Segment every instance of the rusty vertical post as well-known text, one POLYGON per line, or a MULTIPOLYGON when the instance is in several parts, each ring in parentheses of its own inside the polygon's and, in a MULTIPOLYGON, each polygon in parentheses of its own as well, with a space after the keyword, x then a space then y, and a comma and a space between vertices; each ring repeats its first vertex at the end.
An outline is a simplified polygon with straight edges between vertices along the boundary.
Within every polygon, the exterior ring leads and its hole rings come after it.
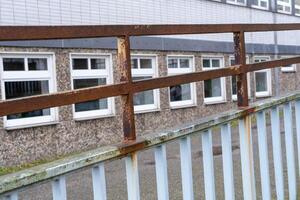
MULTIPOLYGON (((118 71, 119 69, 120 75, 120 82, 125 82, 132 83, 131 66, 130 47, 130 43, 129 36, 120 36, 118 38, 117 66, 118 71)), ((136 138, 135 127, 134 114, 133 95, 132 91, 127 94, 121 96, 121 100, 122 116, 123 126, 124 140, 128 141, 129 140, 135 140, 136 138)))
MULTIPOLYGON (((236 65, 240 64, 243 67, 246 63, 245 43, 244 32, 235 32, 234 35, 234 49, 235 63, 236 65)), ((246 107, 249 105, 248 98, 248 91, 247 78, 247 74, 245 73, 243 73, 237 76, 237 94, 238 106, 241 107, 246 107)))
MULTIPOLYGON (((247 115, 242 118, 239 121, 240 146, 241 156, 242 174, 244 199, 255 200, 256 198, 255 178, 254 174, 253 151, 252 141, 251 126, 251 115, 247 115)), ((234 44, 235 64, 238 64, 244 67, 246 63, 245 40, 244 31, 234 32, 234 44)), ((238 107, 241 108, 249 106, 248 95, 248 90, 247 73, 242 73, 237 76, 237 91, 238 107)))

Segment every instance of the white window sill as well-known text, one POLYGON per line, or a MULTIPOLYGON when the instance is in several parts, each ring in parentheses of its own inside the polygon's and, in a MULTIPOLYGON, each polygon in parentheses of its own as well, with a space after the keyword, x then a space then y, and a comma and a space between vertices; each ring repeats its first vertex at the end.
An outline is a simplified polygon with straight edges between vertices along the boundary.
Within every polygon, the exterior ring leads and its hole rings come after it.
POLYGON ((30 125, 26 125, 12 126, 4 127, 4 129, 9 131, 10 130, 16 130, 29 128, 40 127, 44 126, 55 125, 59 124, 59 121, 50 121, 52 122, 48 122, 38 123, 30 125))
POLYGON ((287 14, 291 15, 291 12, 281 11, 283 10, 277 10, 278 13, 287 14))
POLYGON ((116 116, 115 113, 110 113, 112 114, 102 115, 96 115, 83 117, 77 116, 78 117, 73 117, 74 121, 82 121, 93 120, 107 118, 115 117, 116 116))
POLYGON ((261 98, 270 97, 273 95, 270 93, 265 93, 257 94, 256 92, 256 98, 261 98))
POLYGON ((156 112, 160 112, 161 111, 160 108, 154 108, 152 109, 147 109, 141 110, 143 109, 139 110, 135 110, 134 113, 135 114, 142 114, 156 112))
POLYGON ((245 6, 246 6, 246 3, 241 3, 230 1, 226 1, 226 3, 234 5, 245 6))
POLYGON ((252 8, 263 10, 269 10, 269 8, 267 7, 263 7, 255 5, 251 5, 252 8))
POLYGON ((173 110, 179 109, 190 108, 197 107, 197 104, 195 103, 191 103, 193 104, 179 105, 174 106, 170 105, 170 109, 173 110))
POLYGON ((205 105, 209 105, 220 104, 227 103, 227 101, 223 99, 224 100, 216 100, 214 101, 210 100, 208 101, 204 99, 204 103, 205 105))

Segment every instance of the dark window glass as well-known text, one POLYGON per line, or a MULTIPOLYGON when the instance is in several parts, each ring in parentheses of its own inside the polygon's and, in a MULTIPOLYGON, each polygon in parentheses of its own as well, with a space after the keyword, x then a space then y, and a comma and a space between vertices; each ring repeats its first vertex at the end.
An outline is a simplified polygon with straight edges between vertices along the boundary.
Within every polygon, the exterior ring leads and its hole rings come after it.
POLYGON ((237 93, 237 81, 236 76, 232 76, 232 95, 236 95, 237 93))
POLYGON ((3 58, 3 63, 4 71, 24 71, 25 69, 24 58, 3 58))
POLYGON ((152 60, 150 59, 140 59, 140 68, 143 69, 151 69, 152 67, 152 60))
POLYGON ((178 68, 178 64, 177 59, 168 59, 168 68, 178 68))
POLYGON ((180 68, 189 68, 190 67, 189 64, 189 59, 180 59, 180 68))
POLYGON ((215 79, 209 80, 204 81, 205 93, 205 98, 210 97, 220 97, 221 95, 221 79, 219 78, 215 79))
MULTIPOLYGON (((108 107, 107 99, 99 99, 101 100, 96 100, 79 103, 75 104, 75 112, 90 111, 92 110, 107 109, 108 107)), ((74 79, 73 81, 74 89, 78 89, 83 88, 96 86, 101 85, 105 85, 106 83, 106 78, 96 78, 94 79, 74 79)))
POLYGON ((105 63, 105 59, 91 59, 91 69, 104 69, 106 68, 105 63))
MULTIPOLYGON (((49 93, 49 85, 48 81, 15 81, 13 82, 5 82, 5 93, 6 99, 11 99, 23 97, 36 95, 45 94, 49 93)), ((34 111, 21 113, 7 116, 7 119, 17 119, 31 117, 41 116, 50 115, 50 109, 43 109, 41 110, 36 110, 34 111)))
POLYGON ((73 59, 72 66, 74 70, 77 70, 88 69, 88 59, 79 59, 75 58, 77 59, 73 59))
POLYGON ((136 69, 138 68, 138 59, 132 59, 131 62, 131 68, 136 69))
POLYGON ((47 59, 45 58, 29 58, 28 61, 28 66, 29 70, 46 70, 48 69, 47 64, 47 59))
POLYGON ((208 59, 203 59, 203 67, 206 68, 210 68, 210 60, 208 59))
POLYGON ((178 101, 191 100, 191 90, 190 86, 192 86, 189 84, 184 84, 180 85, 172 86, 170 88, 170 99, 173 103, 173 101, 178 101))
POLYGON ((256 86, 256 92, 262 92, 267 91, 267 72, 255 72, 256 86))
POLYGON ((215 68, 219 68, 220 66, 220 60, 216 59, 212 59, 212 67, 215 68))
MULTIPOLYGON (((141 105, 154 104, 154 95, 153 90, 147 90, 149 91, 140 92, 134 95, 134 105, 141 105)), ((151 76, 146 77, 146 76, 144 77, 133 77, 133 80, 140 80, 152 78, 151 76)))

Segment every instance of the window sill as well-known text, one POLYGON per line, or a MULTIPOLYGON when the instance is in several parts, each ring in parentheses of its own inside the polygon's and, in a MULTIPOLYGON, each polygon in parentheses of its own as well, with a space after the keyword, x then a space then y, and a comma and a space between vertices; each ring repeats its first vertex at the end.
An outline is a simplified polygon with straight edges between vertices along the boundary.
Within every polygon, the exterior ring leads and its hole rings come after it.
POLYGON ((173 110, 181 109, 188 108, 192 108, 197 107, 197 104, 193 103, 193 104, 182 105, 172 106, 170 104, 170 109, 173 110))
POLYGON ((86 117, 73 117, 74 121, 78 122, 82 121, 93 120, 107 118, 111 118, 116 116, 115 113, 111 113, 113 114, 101 115, 97 115, 86 117))
POLYGON ((269 10, 269 7, 265 8, 267 7, 256 6, 258 5, 252 5, 251 8, 254 8, 260 10, 269 10))
POLYGON ((256 93, 256 98, 262 98, 271 97, 273 95, 271 94, 263 94, 257 95, 256 93))
POLYGON ((50 122, 46 122, 40 123, 29 125, 22 125, 16 126, 4 127, 4 129, 8 131, 13 130, 25 129, 30 128, 40 127, 44 126, 55 125, 59 124, 59 121, 52 121, 50 122))
POLYGON ((156 109, 152 109, 142 110, 134 111, 134 114, 142 114, 155 112, 159 112, 162 110, 159 108, 154 108, 156 109))
POLYGON ((214 101, 205 102, 205 99, 204 101, 204 105, 208 105, 221 104, 227 103, 227 101, 226 100, 214 101))

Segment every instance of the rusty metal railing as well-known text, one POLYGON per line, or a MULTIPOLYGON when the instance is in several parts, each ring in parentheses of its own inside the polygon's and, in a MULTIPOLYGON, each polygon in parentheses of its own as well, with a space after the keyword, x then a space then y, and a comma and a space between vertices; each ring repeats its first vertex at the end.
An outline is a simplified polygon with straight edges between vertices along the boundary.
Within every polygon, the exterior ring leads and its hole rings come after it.
MULTIPOLYGON (((120 83, 116 84, 55 93, 4 101, 0 102, 0 116, 2 116, 35 110, 66 105, 115 96, 121 96, 122 118, 124 139, 127 143, 128 149, 133 148, 137 145, 134 115, 133 95, 138 92, 154 89, 168 87, 181 84, 201 81, 228 76, 237 76, 237 90, 238 104, 239 108, 244 109, 243 114, 240 119, 240 129, 243 134, 241 138, 242 152, 243 176, 247 177, 243 183, 245 195, 250 199, 254 199, 255 190, 254 177, 254 172, 252 166, 253 162, 251 136, 251 121, 247 107, 249 106, 248 97, 247 72, 284 66, 296 63, 300 63, 300 57, 290 58, 251 64, 246 64, 245 36, 245 32, 285 31, 286 30, 300 30, 300 24, 243 24, 199 25, 195 24, 193 25, 125 25, 103 26, 11 26, 2 26, 0 29, 0 41, 17 40, 63 39, 76 38, 113 37, 118 37, 118 42, 117 69, 121 72, 120 83), (235 59, 236 65, 216 70, 196 72, 186 74, 156 78, 138 81, 133 81, 131 73, 130 44, 130 36, 157 35, 194 34, 208 34, 211 33, 233 33, 234 49, 235 59)), ((131 154, 127 161, 129 169, 135 172, 132 168, 137 166, 136 154, 131 154)), ((209 142, 211 137, 209 133, 205 133, 202 139, 209 142)), ((187 147, 188 141, 182 140, 183 149, 187 147)), ((61 182, 57 182, 56 186, 59 190, 61 182)), ((131 181, 136 181, 136 177, 132 177, 131 181)), ((211 162, 211 157, 207 157, 208 161, 211 162)), ((292 195, 294 195, 294 188, 292 191, 292 195)), ((210 168, 206 169, 211 172, 210 168)), ((206 149, 211 147, 208 145, 206 149)))

